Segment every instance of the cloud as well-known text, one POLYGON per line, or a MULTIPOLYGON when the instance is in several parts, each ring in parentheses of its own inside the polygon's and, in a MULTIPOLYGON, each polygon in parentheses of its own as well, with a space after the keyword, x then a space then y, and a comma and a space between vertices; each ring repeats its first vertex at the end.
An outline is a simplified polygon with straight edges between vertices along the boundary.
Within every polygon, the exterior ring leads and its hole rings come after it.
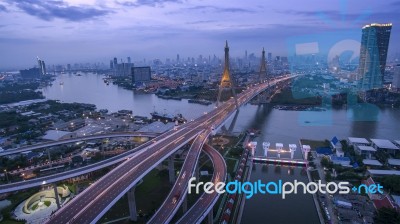
POLYGON ((28 0, 21 0, 17 1, 9 1, 9 3, 13 4, 26 13, 30 15, 38 18, 43 20, 50 21, 56 18, 64 19, 65 20, 74 22, 88 20, 107 15, 113 12, 113 11, 106 9, 99 9, 94 7, 86 6, 71 6, 67 3, 61 0, 44 1, 28 0))
POLYGON ((137 0, 135 1, 116 1, 116 4, 123 6, 130 7, 151 6, 149 7, 163 7, 165 4, 170 3, 182 3, 185 1, 183 0, 137 0))
POLYGON ((200 11, 203 13, 209 12, 226 13, 253 13, 256 11, 249 9, 240 8, 232 7, 222 7, 207 5, 199 5, 201 6, 196 6, 187 8, 182 10, 183 11, 187 10, 200 11))
POLYGON ((0 5, 0 12, 7 12, 7 8, 3 5, 0 5))
POLYGON ((201 20, 197 21, 187 22, 185 23, 191 25, 202 24, 206 24, 216 22, 216 20, 201 20))

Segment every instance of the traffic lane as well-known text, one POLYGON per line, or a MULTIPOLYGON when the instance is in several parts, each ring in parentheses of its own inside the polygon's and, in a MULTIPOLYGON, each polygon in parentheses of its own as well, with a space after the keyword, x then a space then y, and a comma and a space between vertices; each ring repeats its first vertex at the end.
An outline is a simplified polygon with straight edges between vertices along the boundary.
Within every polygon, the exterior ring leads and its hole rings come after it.
MULTIPOLYGON (((194 205, 179 219, 177 223, 196 223, 200 221, 200 217, 202 217, 208 208, 214 204, 220 195, 215 192, 213 194, 207 194, 203 193, 194 205)), ((213 177, 211 181, 215 184, 219 182, 225 182, 227 173, 227 170, 225 161, 221 154, 215 149, 206 143, 203 147, 203 149, 207 154, 210 158, 213 163, 214 169, 213 177)))
POLYGON ((137 136, 150 137, 156 137, 157 135, 156 133, 140 132, 122 132, 120 133, 113 133, 105 134, 93 135, 84 137, 80 137, 71 139, 62 140, 54 142, 37 144, 30 146, 26 146, 19 148, 6 150, 2 152, 0 152, 0 156, 2 156, 19 153, 26 151, 56 146, 58 145, 74 143, 78 141, 83 141, 99 139, 105 138, 126 137, 133 137, 137 136))
MULTIPOLYGON (((68 216, 72 217, 78 212, 82 210, 86 206, 87 202, 93 201, 96 197, 96 194, 107 189, 107 187, 114 181, 118 180, 121 174, 128 172, 135 163, 137 164, 144 160, 156 150, 158 150, 166 144, 163 142, 161 142, 156 145, 143 152, 148 152, 139 155, 141 156, 134 157, 126 161, 122 164, 111 171, 93 184, 87 189, 71 201, 65 206, 57 212, 56 212, 54 216, 54 221, 58 221, 55 219, 60 213, 60 216, 68 216)), ((171 143, 176 136, 175 134, 167 138, 171 143)), ((176 132, 176 135, 179 135, 180 133, 185 131, 185 128, 180 131, 176 132)))
POLYGON ((164 202, 149 221, 148 223, 166 223, 176 212, 183 200, 187 189, 187 183, 192 176, 195 169, 196 164, 201 151, 202 146, 205 141, 209 131, 204 131, 195 139, 190 148, 179 175, 173 187, 164 202))
MULTIPOLYGON (((83 203, 82 203, 77 202, 81 200, 84 201, 91 201, 93 200, 93 196, 91 197, 89 196, 95 194, 93 193, 86 193, 85 191, 85 196, 80 196, 83 198, 79 198, 80 200, 75 199, 70 202, 66 207, 69 206, 74 206, 75 209, 68 209, 66 208, 62 210, 65 210, 64 215, 65 214, 70 215, 77 211, 79 211, 83 209, 83 203), (79 204, 77 203, 81 204, 81 206, 77 206, 72 204, 79 204), (66 211, 67 210, 70 210, 70 212, 66 211)), ((95 188, 91 189, 86 189, 96 193, 99 192, 104 189, 98 186, 104 186, 108 184, 107 180, 116 180, 116 176, 117 171, 120 171, 117 173, 122 173, 128 171, 122 169, 129 166, 123 165, 122 165, 120 166, 122 170, 120 170, 111 171, 111 176, 107 176, 107 179, 103 178, 98 181, 94 184, 95 188), (104 183, 100 182, 102 181, 106 183, 104 183)), ((173 135, 181 132, 179 131, 175 131, 170 137, 165 140, 166 141, 175 138, 173 135)), ((137 159, 141 160, 145 158, 140 157, 137 159)), ((151 150, 146 150, 152 154, 151 150)), ((57 216, 61 211, 60 209, 60 212, 56 213, 57 216)), ((196 125, 196 122, 192 123, 196 125)), ((131 160, 132 162, 135 160, 131 160)))
MULTIPOLYGON (((71 223, 87 223, 84 221, 91 220, 95 220, 96 216, 102 212, 104 208, 114 200, 121 192, 125 191, 132 182, 132 180, 137 180, 141 175, 143 173, 150 167, 155 164, 159 161, 161 156, 167 155, 169 151, 175 148, 175 147, 181 143, 175 143, 177 144, 168 145, 165 150, 159 152, 160 156, 152 156, 148 159, 142 158, 143 160, 132 173, 129 171, 120 178, 119 181, 111 185, 112 190, 107 190, 107 197, 96 197, 89 205, 88 210, 90 210, 89 214, 84 210, 77 215, 71 223)), ((184 135, 192 135, 199 132, 197 130, 193 130, 184 135)))
POLYGON ((136 153, 154 143, 150 142, 147 142, 131 150, 118 155, 113 157, 99 162, 94 164, 91 164, 87 166, 78 168, 74 170, 70 170, 60 173, 50 175, 29 180, 22 181, 13 183, 0 185, 0 193, 4 193, 13 191, 17 190, 21 190, 35 186, 39 186, 43 185, 43 181, 46 181, 45 185, 46 184, 55 182, 60 180, 53 180, 62 177, 65 179, 69 178, 74 177, 74 173, 76 176, 81 175, 85 173, 85 171, 92 172, 87 170, 89 170, 96 167, 100 167, 106 164, 109 166, 113 165, 119 162, 128 156, 135 156, 135 152, 136 153))

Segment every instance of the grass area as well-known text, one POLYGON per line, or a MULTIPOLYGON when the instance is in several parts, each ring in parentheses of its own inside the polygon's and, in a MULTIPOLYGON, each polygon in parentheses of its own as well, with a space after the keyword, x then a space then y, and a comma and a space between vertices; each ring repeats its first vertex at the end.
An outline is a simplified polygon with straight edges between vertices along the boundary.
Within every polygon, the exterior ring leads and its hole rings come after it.
POLYGON ((234 175, 235 169, 234 171, 237 161, 236 159, 226 159, 225 162, 226 160, 227 169, 227 173, 231 175, 232 176, 234 175))
POLYGON ((1 212, 4 218, 3 222, 2 223, 9 220, 12 221, 10 214, 12 210, 13 209, 18 205, 28 198, 34 194, 38 192, 39 189, 37 188, 33 188, 25 191, 21 191, 17 193, 12 194, 6 198, 11 201, 11 204, 3 209, 2 210, 1 212))
POLYGON ((71 193, 75 194, 76 192, 76 188, 77 188, 76 184, 67 183, 66 181, 66 183, 62 183, 57 186, 62 187, 64 188, 65 186, 69 188, 67 189, 69 189, 71 193))
POLYGON ((26 222, 20 221, 19 221, 7 219, 8 220, 3 220, 2 219, 1 224, 23 224, 26 222))
POLYGON ((305 139, 300 139, 301 145, 310 145, 312 151, 314 151, 316 148, 321 147, 330 147, 329 142, 330 141, 321 141, 305 139))
POLYGON ((38 203, 35 203, 31 208, 32 211, 36 210, 38 207, 38 203))
MULTIPOLYGON (((149 174, 144 177, 142 183, 136 187, 135 193, 135 197, 136 201, 137 211, 140 217, 138 223, 144 223, 147 218, 151 217, 155 210, 159 208, 166 197, 170 191, 171 187, 173 187, 169 184, 168 171, 166 170, 159 171, 157 170, 152 170, 149 174)), ((127 195, 124 195, 104 216, 101 221, 102 222, 117 219, 123 217, 129 216, 129 208, 127 195)))
POLYGON ((272 98, 271 103, 275 104, 296 105, 321 105, 321 99, 315 96, 311 96, 310 94, 301 94, 297 92, 295 93, 297 97, 294 97, 291 89, 290 88, 286 88, 279 93, 278 93, 272 98))
POLYGON ((51 202, 50 201, 44 201, 44 206, 45 204, 48 208, 51 204, 51 202))

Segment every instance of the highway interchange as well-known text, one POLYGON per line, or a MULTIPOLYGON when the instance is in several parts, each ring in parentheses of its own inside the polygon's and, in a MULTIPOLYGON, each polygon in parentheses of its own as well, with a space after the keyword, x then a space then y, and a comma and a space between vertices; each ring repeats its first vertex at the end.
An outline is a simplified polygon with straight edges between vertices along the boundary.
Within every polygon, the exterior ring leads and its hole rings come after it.
MULTIPOLYGON (((97 181, 67 204, 56 212, 46 223, 94 223, 99 220, 112 205, 117 201, 131 188, 151 170, 161 162, 173 154, 175 151, 189 142, 211 127, 216 127, 223 123, 227 117, 236 110, 235 101, 230 99, 219 107, 193 121, 180 126, 175 130, 168 131, 147 144, 140 146, 142 150, 136 152, 132 155, 126 156, 124 162, 97 181)), ((268 83, 262 83, 253 86, 242 93, 238 95, 238 105, 240 106, 247 102, 261 91, 268 87, 268 83)), ((188 167, 187 172, 188 176, 193 175, 193 167, 188 167)), ((282 78, 271 82, 272 85, 289 78, 282 78)), ((186 172, 183 169, 181 173, 186 172)), ((168 215, 165 215, 164 220, 168 215)))

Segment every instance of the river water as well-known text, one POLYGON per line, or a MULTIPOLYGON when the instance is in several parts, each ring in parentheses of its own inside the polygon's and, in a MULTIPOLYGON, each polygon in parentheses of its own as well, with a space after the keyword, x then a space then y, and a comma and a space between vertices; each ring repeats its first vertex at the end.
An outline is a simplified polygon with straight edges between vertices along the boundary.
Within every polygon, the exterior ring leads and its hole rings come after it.
MULTIPOLYGON (((278 142, 283 143, 286 149, 290 143, 298 144, 300 138, 321 140, 330 139, 335 136, 342 140, 350 137, 381 138, 393 140, 400 139, 400 109, 380 109, 378 115, 379 121, 367 122, 353 121, 348 118, 352 111, 344 109, 320 112, 285 111, 273 109, 268 106, 257 106, 248 104, 241 107, 235 120, 233 114, 227 121, 225 127, 229 127, 234 119, 233 132, 239 132, 251 128, 261 129, 261 134, 256 140, 258 144, 256 151, 256 155, 262 155, 262 142, 267 141, 271 142, 271 149, 278 142)), ((186 99, 181 101, 160 99, 153 94, 136 94, 112 84, 107 86, 102 80, 103 76, 89 73, 78 76, 71 74, 58 75, 52 86, 42 89, 44 96, 48 99, 60 100, 64 102, 94 103, 98 109, 108 109, 110 113, 123 109, 132 110, 134 115, 147 116, 154 110, 173 114, 180 113, 188 119, 193 119, 213 109, 213 105, 206 106, 195 104, 189 104, 186 99), (60 82, 65 83, 60 86, 60 82)), ((289 195, 287 199, 283 200, 277 195, 256 195, 246 202, 242 220, 243 223, 318 223, 318 218, 311 195, 289 195)), ((296 168, 290 167, 258 164, 253 167, 251 181, 263 180, 263 182, 280 180, 287 181, 307 181, 307 177, 303 168, 296 168)), ((300 150, 296 150, 295 158, 301 158, 300 150)))

